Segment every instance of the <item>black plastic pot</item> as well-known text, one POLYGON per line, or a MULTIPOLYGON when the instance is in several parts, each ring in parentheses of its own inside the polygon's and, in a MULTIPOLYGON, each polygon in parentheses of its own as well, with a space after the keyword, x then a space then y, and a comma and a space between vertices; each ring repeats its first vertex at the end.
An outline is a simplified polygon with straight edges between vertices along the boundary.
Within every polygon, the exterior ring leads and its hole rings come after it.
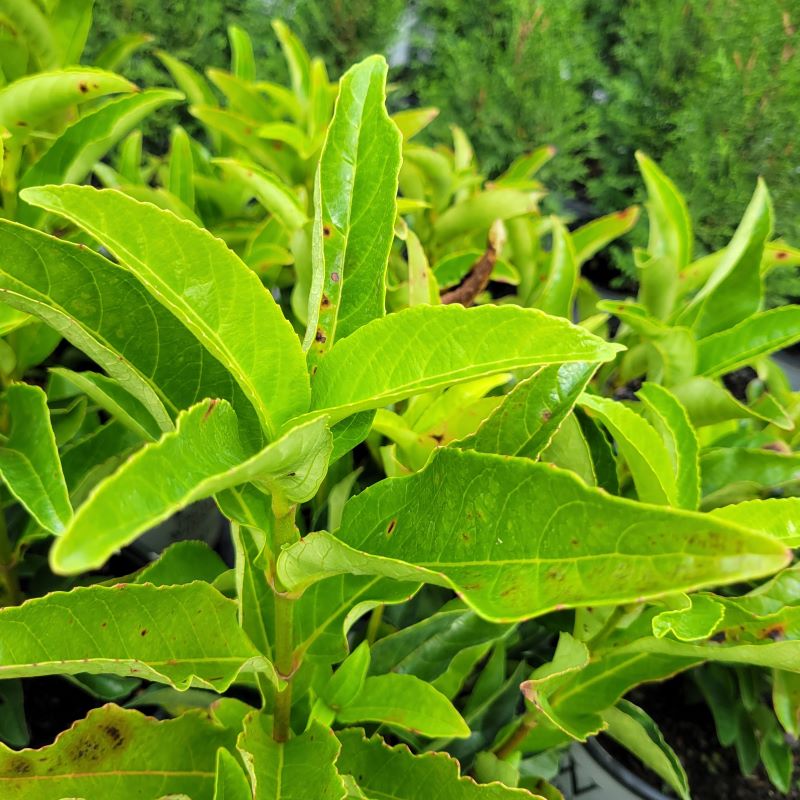
POLYGON ((574 745, 563 762, 561 771, 554 783, 562 792, 566 800, 674 800, 638 777, 610 755, 596 740, 591 739, 584 745, 574 745))

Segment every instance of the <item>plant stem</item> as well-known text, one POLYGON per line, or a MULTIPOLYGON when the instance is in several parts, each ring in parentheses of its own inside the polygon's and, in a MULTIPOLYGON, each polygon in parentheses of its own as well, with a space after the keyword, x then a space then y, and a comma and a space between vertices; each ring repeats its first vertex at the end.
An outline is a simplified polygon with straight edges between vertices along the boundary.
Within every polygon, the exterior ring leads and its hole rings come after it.
MULTIPOLYGON (((284 592, 275 574, 273 580, 273 589, 275 596, 275 667, 280 678, 286 681, 286 686, 276 694, 273 727, 273 738, 279 742, 287 741, 291 733, 290 720, 292 693, 292 680, 295 670, 293 632, 293 623, 294 599, 284 592)), ((285 498, 273 494, 273 512, 275 516, 275 555, 276 559, 282 547, 298 540, 299 535, 295 522, 296 506, 287 504, 285 498)))
POLYGON ((499 759, 504 760, 511 756, 522 743, 530 732, 536 725, 536 721, 530 713, 526 713, 521 719, 518 725, 514 730, 495 751, 495 754, 499 759))
POLYGON ((5 585, 7 595, 10 605, 16 605, 22 601, 22 596, 15 568, 13 550, 8 535, 4 513, 0 509, 0 577, 5 585))
POLYGON ((376 641, 377 636, 382 620, 385 606, 382 604, 373 609, 367 626, 366 635, 367 642, 371 645, 376 641))

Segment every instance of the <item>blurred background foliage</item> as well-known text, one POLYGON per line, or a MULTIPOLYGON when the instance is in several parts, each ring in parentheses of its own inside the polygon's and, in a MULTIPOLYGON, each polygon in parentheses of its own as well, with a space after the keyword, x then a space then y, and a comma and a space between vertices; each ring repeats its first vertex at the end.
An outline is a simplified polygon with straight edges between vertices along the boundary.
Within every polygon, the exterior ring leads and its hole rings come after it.
MULTIPOLYGON (((687 197, 701 249, 715 249, 727 242, 760 174, 766 178, 775 202, 777 235, 800 242, 800 153, 797 130, 800 108, 800 0, 487 0, 479 3, 460 0, 201 0, 109 0, 95 5, 95 23, 86 56, 87 62, 117 35, 144 31, 155 37, 152 44, 202 69, 228 63, 226 27, 234 22, 252 35, 260 78, 284 81, 286 68, 268 24, 273 17, 284 18, 313 54, 324 57, 333 78, 366 53, 381 52, 389 56, 395 88, 391 101, 396 108, 433 105, 442 111, 428 132, 429 139, 449 140, 449 125, 457 123, 468 133, 485 172, 497 175, 516 156, 546 142, 560 151, 541 176, 553 192, 552 205, 578 219, 609 212, 644 198, 633 154, 639 148, 661 163, 687 197)), ((143 85, 170 84, 157 61, 144 50, 130 65, 126 75, 143 85)), ((784 275, 771 288, 774 296, 800 295, 800 280, 784 275)), ((167 128, 155 122, 149 133, 166 148, 167 128)))

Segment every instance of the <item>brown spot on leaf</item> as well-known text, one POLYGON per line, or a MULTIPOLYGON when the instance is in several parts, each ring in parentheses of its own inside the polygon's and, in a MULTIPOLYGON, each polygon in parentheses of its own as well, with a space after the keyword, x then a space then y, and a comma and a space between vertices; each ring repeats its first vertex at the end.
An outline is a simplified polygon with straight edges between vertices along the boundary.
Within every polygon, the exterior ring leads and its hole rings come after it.
POLYGON ((211 400, 203 416, 202 421, 203 423, 207 420, 218 404, 219 400, 215 398, 211 400))
POLYGON ((102 729, 111 741, 113 745, 114 749, 118 749, 125 743, 125 739, 119 729, 116 725, 108 725, 102 728, 102 729))
POLYGON ((315 341, 320 342, 318 343, 323 343, 327 341, 327 337, 322 330, 318 328, 315 335, 315 341))
POLYGON ((84 82, 80 82, 79 85, 79 91, 84 94, 88 92, 90 90, 89 89, 88 85, 84 82))
POLYGON ((340 279, 338 272, 332 272, 331 275, 331 281, 335 283, 338 283, 340 279))
POLYGON ((331 227, 328 225, 324 225, 322 231, 324 237, 326 238, 330 236, 331 234, 331 227))
POLYGON ((394 531, 396 527, 397 521, 396 519, 392 519, 389 523, 387 527, 386 534, 387 536, 391 536, 394 531))
POLYGON ((9 772, 15 775, 25 775, 31 772, 31 766, 27 759, 20 757, 14 757, 9 764, 9 772))
POLYGON ((541 420, 542 422, 546 422, 550 420, 552 416, 552 411, 548 409, 546 409, 542 411, 541 416, 541 420))
POLYGON ((775 254, 776 259, 782 260, 788 258, 788 253, 785 251, 777 251, 775 254))
POLYGON ((785 636, 785 625, 782 623, 777 623, 762 630, 759 634, 759 638, 768 638, 774 641, 782 640, 785 636))
POLYGON ((144 637, 145 636, 148 634, 148 630, 146 628, 142 628, 140 632, 140 636, 144 637))
POLYGON ((331 302, 327 295, 323 293, 321 301, 321 307, 326 308, 330 306, 331 302))

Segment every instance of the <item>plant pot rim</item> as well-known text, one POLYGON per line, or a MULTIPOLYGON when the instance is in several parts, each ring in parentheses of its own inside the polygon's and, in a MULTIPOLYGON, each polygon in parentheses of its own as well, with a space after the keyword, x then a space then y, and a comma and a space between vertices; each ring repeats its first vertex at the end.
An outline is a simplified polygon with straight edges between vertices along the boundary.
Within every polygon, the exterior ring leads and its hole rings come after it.
POLYGON ((620 762, 608 753, 595 738, 590 738, 584 745, 587 754, 601 767, 616 779, 623 786, 643 800, 674 800, 674 798, 667 795, 646 782, 628 769, 620 762))

